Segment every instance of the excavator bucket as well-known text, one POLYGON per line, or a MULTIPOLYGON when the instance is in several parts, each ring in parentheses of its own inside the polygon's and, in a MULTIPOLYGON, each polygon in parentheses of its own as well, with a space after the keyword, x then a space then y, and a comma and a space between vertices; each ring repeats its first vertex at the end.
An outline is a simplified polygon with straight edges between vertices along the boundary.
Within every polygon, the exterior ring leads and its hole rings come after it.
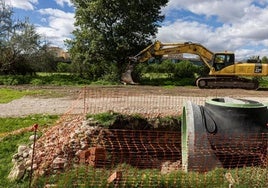
POLYGON ((132 77, 132 73, 134 68, 134 64, 131 64, 129 63, 126 68, 126 70, 123 74, 122 72, 121 78, 121 82, 124 84, 128 84, 133 85, 138 84, 134 82, 132 77))

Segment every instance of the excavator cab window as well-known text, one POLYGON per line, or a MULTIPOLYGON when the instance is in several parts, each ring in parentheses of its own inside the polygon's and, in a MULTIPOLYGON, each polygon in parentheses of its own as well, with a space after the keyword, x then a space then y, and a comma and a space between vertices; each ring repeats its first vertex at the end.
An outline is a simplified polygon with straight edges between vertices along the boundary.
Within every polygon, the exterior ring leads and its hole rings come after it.
POLYGON ((226 67, 234 64, 234 54, 229 54, 223 53, 225 54, 215 54, 214 58, 214 62, 213 67, 214 67, 216 71, 218 71, 226 67))

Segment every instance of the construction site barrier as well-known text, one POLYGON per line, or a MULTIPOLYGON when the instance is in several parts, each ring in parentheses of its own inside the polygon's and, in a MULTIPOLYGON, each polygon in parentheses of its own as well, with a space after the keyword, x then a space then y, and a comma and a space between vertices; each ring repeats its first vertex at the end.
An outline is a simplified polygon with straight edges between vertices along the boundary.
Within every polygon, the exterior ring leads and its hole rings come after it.
POLYGON ((100 89, 84 88, 78 98, 54 126, 49 128, 36 142, 34 155, 33 175, 31 187, 229 187, 233 186, 248 187, 268 187, 267 124, 267 106, 257 103, 249 104, 250 107, 242 107, 228 106, 226 99, 215 98, 161 95, 156 95, 133 92, 122 92, 118 89, 104 92, 100 89), (153 118, 182 115, 182 125, 176 131, 138 130, 110 129, 90 124, 86 121, 87 114, 96 114, 105 112, 140 115, 149 118, 153 118), (242 130, 232 127, 234 122, 245 124, 242 130), (255 122, 255 117, 247 116, 254 114, 259 119, 255 122), (221 111, 224 107, 225 110, 218 115, 217 110, 221 111), (238 119, 242 117, 247 119, 238 119))

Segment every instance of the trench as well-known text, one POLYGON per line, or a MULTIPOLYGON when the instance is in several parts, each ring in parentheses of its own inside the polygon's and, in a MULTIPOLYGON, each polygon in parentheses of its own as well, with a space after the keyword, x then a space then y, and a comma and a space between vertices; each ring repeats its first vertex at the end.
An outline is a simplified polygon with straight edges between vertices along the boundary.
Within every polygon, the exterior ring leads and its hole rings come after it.
POLYGON ((176 162, 181 161, 183 170, 204 171, 208 171, 217 167, 230 168, 234 168, 248 166, 261 166, 266 165, 267 155, 267 127, 265 126, 267 122, 267 107, 261 104, 251 101, 244 100, 241 107, 241 101, 233 100, 230 107, 228 103, 224 104, 221 103, 231 100, 228 98, 215 105, 213 100, 211 108, 207 102, 204 107, 189 103, 186 110, 184 109, 182 119, 177 119, 175 122, 174 119, 164 122, 158 119, 146 121, 146 119, 129 117, 125 119, 121 117, 116 120, 109 128, 109 133, 104 136, 104 147, 109 156, 105 162, 111 164, 126 163, 139 168, 160 168, 165 161, 176 162), (224 118, 223 114, 228 114, 228 118, 224 118), (240 106, 237 107, 237 101, 240 106))

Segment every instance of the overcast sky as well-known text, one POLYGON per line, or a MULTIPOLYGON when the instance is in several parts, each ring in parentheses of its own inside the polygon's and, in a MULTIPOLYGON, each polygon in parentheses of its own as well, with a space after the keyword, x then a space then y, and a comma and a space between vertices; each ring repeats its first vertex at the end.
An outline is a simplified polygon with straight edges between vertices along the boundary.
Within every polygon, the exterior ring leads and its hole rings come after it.
MULTIPOLYGON (((235 52, 238 59, 254 56, 268 56, 268 0, 170 0, 167 6, 162 11, 166 18, 158 32, 157 39, 163 42, 183 42, 188 41, 201 43, 214 52, 227 50, 235 52)), ((49 41, 54 45, 64 47, 64 40, 71 37, 71 33, 74 28, 74 10, 69 0, 3 0, 9 5, 13 7, 15 18, 23 19, 26 16, 30 18, 30 22, 36 25, 38 33, 42 34, 49 41)))

